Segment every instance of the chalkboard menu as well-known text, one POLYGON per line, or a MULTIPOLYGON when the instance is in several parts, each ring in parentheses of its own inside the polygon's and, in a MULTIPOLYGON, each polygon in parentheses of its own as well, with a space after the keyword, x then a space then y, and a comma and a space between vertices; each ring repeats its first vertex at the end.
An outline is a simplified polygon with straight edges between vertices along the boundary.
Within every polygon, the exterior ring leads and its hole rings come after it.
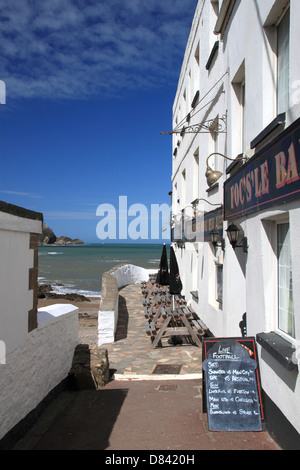
POLYGON ((263 415, 256 349, 254 338, 203 338, 203 345, 204 397, 206 401, 206 410, 208 414, 208 423, 210 431, 261 431, 263 415))

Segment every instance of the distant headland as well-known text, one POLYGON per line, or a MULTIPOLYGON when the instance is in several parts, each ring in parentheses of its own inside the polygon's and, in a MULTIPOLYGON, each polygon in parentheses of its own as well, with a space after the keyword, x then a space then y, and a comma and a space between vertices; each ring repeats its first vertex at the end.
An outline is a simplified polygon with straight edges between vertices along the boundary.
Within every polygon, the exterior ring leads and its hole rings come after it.
POLYGON ((54 233, 52 229, 46 224, 43 224, 43 229, 42 233, 39 237, 39 244, 40 246, 47 245, 69 245, 74 246, 79 245, 83 245, 84 243, 83 241, 77 238, 75 239, 69 238, 71 237, 63 236, 57 237, 54 233))

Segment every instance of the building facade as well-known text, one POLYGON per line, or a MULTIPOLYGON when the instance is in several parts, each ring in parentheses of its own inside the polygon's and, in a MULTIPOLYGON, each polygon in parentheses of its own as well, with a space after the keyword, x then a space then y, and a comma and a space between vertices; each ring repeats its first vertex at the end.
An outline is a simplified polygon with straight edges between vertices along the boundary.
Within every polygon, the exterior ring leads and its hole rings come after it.
POLYGON ((300 356, 300 304, 297 300, 300 293, 300 243, 298 227, 300 223, 300 65, 297 53, 299 39, 300 5, 297 0, 199 0, 196 10, 184 57, 173 107, 173 129, 172 202, 172 240, 180 270, 183 286, 183 294, 214 337, 254 336, 257 344, 267 426, 284 448, 300 448, 300 383, 298 375, 298 360, 300 356))
POLYGON ((19 440, 34 422, 48 398, 53 396, 53 390, 66 380, 72 365, 75 348, 79 342, 78 333, 78 308, 69 304, 58 304, 38 309, 38 237, 42 232, 43 214, 0 201, 0 359, 0 449, 8 449, 19 440))

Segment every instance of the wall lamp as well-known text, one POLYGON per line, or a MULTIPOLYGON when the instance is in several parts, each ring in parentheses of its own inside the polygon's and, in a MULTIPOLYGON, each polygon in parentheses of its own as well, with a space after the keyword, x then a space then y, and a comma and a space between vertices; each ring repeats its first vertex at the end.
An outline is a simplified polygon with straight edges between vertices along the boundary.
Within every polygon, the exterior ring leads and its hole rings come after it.
POLYGON ((209 187, 213 186, 221 177, 223 173, 218 171, 212 170, 208 163, 209 159, 214 155, 218 155, 228 160, 237 162, 240 161, 246 161, 246 159, 243 155, 243 157, 238 157, 235 159, 230 158, 220 153, 212 153, 207 157, 206 164, 207 167, 205 175, 207 179, 207 183, 209 187))
POLYGON ((226 231, 230 243, 234 250, 237 248, 243 248, 243 253, 248 253, 248 242, 247 237, 243 237, 240 244, 238 244, 239 239, 242 231, 235 225, 231 224, 226 231))
POLYGON ((225 251, 225 241, 223 237, 220 241, 220 235, 218 231, 216 230, 212 230, 210 233, 210 240, 214 247, 218 247, 218 246, 222 247, 222 250, 225 251))

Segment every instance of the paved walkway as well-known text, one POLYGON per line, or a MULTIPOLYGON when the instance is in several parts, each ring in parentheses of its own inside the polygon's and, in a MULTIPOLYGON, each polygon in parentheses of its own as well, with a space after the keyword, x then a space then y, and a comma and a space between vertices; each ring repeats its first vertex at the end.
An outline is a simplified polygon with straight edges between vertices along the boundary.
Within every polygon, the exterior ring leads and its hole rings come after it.
POLYGON ((140 457, 138 466, 149 463, 150 453, 154 455, 153 459, 157 458, 159 451, 172 451, 172 455, 187 451, 196 464, 202 464, 203 454, 195 452, 201 450, 280 450, 267 432, 210 432, 207 423, 207 415, 202 413, 201 349, 191 344, 185 344, 174 347, 164 343, 165 347, 153 349, 149 338, 145 332, 142 299, 139 286, 129 286, 120 291, 120 319, 116 343, 107 345, 110 367, 115 373, 115 380, 97 390, 67 391, 60 394, 43 413, 34 426, 16 446, 15 450, 108 450, 116 452, 98 455, 98 460, 115 457, 122 458, 121 450, 132 451, 150 451, 140 457), (180 365, 181 369, 179 375, 158 375, 152 373, 157 364, 164 365, 180 365))
POLYGON ((142 302, 143 298, 141 293, 141 289, 139 285, 131 285, 124 288, 120 291, 119 302, 119 319, 115 343, 102 345, 108 350, 109 361, 111 369, 115 370, 116 378, 123 374, 124 378, 136 375, 141 376, 153 374, 152 373, 157 364, 179 365, 181 368, 179 373, 181 376, 189 374, 201 374, 201 364, 202 350, 191 343, 184 342, 182 345, 174 346, 169 345, 166 339, 163 340, 163 347, 152 348, 150 337, 146 335, 145 324, 146 322, 142 302))

